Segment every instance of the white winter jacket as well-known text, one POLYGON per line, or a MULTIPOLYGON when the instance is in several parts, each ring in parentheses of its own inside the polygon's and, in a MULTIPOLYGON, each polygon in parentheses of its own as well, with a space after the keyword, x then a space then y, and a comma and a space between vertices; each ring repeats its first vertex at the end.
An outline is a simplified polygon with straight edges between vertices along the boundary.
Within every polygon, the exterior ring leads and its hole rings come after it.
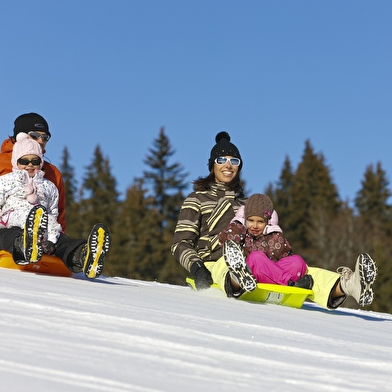
POLYGON ((48 213, 48 228, 47 239, 55 244, 62 230, 60 224, 57 223, 59 194, 55 185, 44 177, 44 172, 40 170, 36 172, 34 177, 30 178, 26 170, 12 170, 14 171, 0 177, 0 229, 15 226, 23 228, 28 214, 34 204, 39 204, 45 207, 48 213), (27 194, 24 187, 29 184, 34 187, 37 197, 36 203, 32 204, 26 199, 27 194))

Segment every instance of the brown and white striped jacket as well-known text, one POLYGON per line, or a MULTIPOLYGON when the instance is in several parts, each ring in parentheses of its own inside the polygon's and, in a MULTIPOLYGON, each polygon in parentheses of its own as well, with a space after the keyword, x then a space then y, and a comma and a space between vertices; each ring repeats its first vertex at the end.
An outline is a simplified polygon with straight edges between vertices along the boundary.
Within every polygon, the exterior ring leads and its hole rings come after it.
POLYGON ((208 190, 192 192, 185 200, 181 208, 178 221, 175 229, 171 251, 175 258, 183 267, 189 271, 192 264, 195 260, 210 261, 217 261, 222 255, 222 248, 220 247, 218 235, 221 231, 227 227, 239 208, 245 201, 242 194, 237 194, 224 183, 212 182, 208 190))

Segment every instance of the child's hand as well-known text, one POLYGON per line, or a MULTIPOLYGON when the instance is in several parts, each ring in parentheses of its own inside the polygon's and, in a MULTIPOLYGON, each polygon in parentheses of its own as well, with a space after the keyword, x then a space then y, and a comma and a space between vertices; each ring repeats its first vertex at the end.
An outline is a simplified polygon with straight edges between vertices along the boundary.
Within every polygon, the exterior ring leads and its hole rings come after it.
POLYGON ((241 244, 246 233, 246 228, 240 222, 236 221, 235 221, 230 224, 228 228, 225 229, 219 233, 219 240, 220 246, 223 246, 224 242, 228 240, 232 240, 238 244, 241 245, 241 244))

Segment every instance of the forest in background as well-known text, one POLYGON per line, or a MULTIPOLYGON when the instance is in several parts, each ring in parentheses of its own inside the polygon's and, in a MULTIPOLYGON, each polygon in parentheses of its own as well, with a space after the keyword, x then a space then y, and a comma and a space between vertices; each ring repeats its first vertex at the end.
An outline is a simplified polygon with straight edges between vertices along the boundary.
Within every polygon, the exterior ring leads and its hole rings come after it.
MULTIPOLYGON (((92 225, 101 221, 110 227, 112 243, 103 274, 142 280, 184 285, 187 272, 176 261, 169 251, 180 208, 190 181, 181 164, 173 161, 174 151, 163 127, 145 157, 146 170, 134 180, 121 201, 116 186, 116 180, 111 171, 109 158, 105 157, 99 145, 95 148, 91 163, 86 170, 80 187, 75 181, 75 169, 70 163, 69 149, 64 148, 60 169, 63 175, 66 190, 67 234, 75 238, 87 238, 92 225)), ((354 268, 358 253, 368 252, 378 264, 379 273, 375 286, 375 300, 368 309, 383 312, 392 312, 392 206, 388 203, 391 193, 387 176, 380 162, 368 166, 361 181, 361 188, 356 195, 352 209, 347 201, 340 200, 336 186, 333 181, 323 155, 315 152, 309 140, 306 140, 301 162, 294 169, 287 155, 282 165, 281 173, 276 183, 270 183, 264 192, 270 196, 279 215, 280 224, 294 251, 305 259, 308 265, 333 270, 342 265, 354 268)), ((344 306, 357 307, 356 302, 349 298, 344 306)))

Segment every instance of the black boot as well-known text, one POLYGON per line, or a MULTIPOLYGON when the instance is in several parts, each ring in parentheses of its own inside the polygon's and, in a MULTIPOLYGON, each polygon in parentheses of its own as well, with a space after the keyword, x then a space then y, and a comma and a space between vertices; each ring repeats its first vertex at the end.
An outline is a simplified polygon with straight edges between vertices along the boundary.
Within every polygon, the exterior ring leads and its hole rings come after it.
POLYGON ((306 289, 311 290, 314 284, 313 279, 311 275, 305 274, 307 275, 304 275, 295 282, 294 282, 290 280, 288 283, 289 286, 292 286, 306 289))
POLYGON ((86 277, 92 279, 100 276, 103 270, 104 264, 104 260, 110 248, 110 236, 108 228, 101 223, 100 223, 93 226, 87 241, 87 243, 80 245, 74 252, 71 257, 72 266, 67 268, 76 273, 83 271, 86 277))
POLYGON ((72 256, 72 265, 70 268, 72 272, 77 273, 82 272, 83 270, 84 262, 86 255, 86 244, 82 244, 75 250, 72 256))
POLYGON ((21 265, 25 265, 30 264, 28 263, 30 262, 26 261, 24 253, 23 236, 19 236, 14 240, 13 253, 13 258, 16 264, 21 265))

